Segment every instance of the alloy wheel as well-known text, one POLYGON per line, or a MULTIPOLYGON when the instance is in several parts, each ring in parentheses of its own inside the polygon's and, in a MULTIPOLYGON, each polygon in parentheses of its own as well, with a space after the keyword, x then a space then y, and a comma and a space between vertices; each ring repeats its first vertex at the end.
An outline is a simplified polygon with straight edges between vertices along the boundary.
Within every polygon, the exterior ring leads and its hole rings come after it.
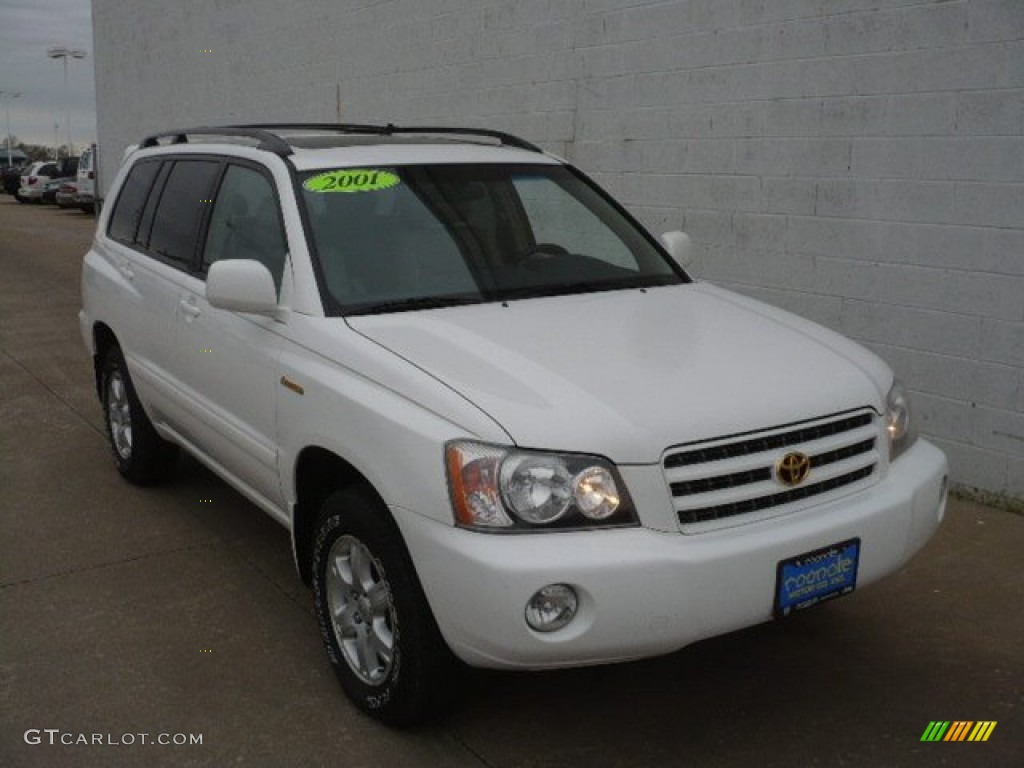
POLYGON ((130 404, 126 384, 121 371, 115 370, 109 375, 107 387, 107 406, 110 431, 114 447, 121 459, 126 460, 131 459, 132 447, 132 424, 130 404))
POLYGON ((395 657, 396 635, 395 608, 381 564, 361 541, 345 534, 331 546, 326 565, 326 594, 335 638, 347 664, 359 679, 368 685, 381 685, 387 680, 395 657))

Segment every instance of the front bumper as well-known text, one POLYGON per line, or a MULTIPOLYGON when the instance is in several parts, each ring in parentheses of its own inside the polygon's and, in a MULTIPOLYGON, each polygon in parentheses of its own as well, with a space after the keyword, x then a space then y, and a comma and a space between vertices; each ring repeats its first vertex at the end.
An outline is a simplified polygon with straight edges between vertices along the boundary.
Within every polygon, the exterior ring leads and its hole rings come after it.
POLYGON ((781 560, 858 536, 861 540, 858 588, 900 568, 935 532, 944 516, 947 468, 945 456, 925 440, 920 440, 890 467, 884 480, 859 493, 782 517, 694 536, 643 528, 521 535, 486 534, 450 527, 404 509, 391 508, 404 535, 428 599, 446 641, 458 656, 471 665, 500 668, 545 668, 596 664, 668 653, 698 640, 772 619, 776 568, 781 560), (537 589, 552 583, 572 584, 580 596, 579 614, 567 627, 547 635, 530 630, 523 617, 527 601, 537 589))

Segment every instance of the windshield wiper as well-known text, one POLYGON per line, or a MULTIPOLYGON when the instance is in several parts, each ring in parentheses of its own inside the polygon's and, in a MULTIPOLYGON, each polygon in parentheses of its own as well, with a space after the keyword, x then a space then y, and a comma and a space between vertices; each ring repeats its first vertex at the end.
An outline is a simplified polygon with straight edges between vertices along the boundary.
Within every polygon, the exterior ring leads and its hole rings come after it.
POLYGON ((352 316, 440 308, 481 303, 483 299, 478 296, 442 296, 440 297, 421 297, 391 300, 358 306, 344 312, 344 316, 352 316))
POLYGON ((594 292, 602 292, 662 286, 681 282, 677 276, 673 274, 661 276, 639 276, 627 279, 586 281, 582 280, 522 286, 503 290, 498 297, 501 300, 515 300, 594 292))

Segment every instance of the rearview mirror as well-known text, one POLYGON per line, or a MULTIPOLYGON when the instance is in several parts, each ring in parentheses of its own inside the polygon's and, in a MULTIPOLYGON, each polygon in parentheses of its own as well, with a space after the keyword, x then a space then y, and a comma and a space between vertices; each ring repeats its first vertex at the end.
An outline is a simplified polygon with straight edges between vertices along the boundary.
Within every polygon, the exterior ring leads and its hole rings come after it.
POLYGON ((671 231, 661 234, 661 240, 669 254, 679 266, 685 268, 689 266, 692 261, 692 243, 691 239, 685 232, 679 231, 671 231))
POLYGON ((277 295, 273 279, 270 272, 264 264, 251 259, 233 259, 214 262, 209 269, 206 284, 206 298, 211 306, 225 310, 263 314, 273 314, 278 308, 277 295))

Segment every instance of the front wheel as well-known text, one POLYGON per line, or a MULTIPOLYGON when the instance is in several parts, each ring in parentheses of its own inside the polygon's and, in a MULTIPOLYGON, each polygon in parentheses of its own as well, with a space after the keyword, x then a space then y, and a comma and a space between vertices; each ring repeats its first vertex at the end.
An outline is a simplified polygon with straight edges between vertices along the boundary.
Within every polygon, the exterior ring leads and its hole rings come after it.
POLYGON ((312 570, 315 609, 328 658, 345 693, 361 711, 389 725, 408 726, 439 715, 446 709, 458 679, 458 665, 439 632, 399 532, 386 507, 365 489, 351 488, 332 494, 323 505, 314 542, 312 570))

